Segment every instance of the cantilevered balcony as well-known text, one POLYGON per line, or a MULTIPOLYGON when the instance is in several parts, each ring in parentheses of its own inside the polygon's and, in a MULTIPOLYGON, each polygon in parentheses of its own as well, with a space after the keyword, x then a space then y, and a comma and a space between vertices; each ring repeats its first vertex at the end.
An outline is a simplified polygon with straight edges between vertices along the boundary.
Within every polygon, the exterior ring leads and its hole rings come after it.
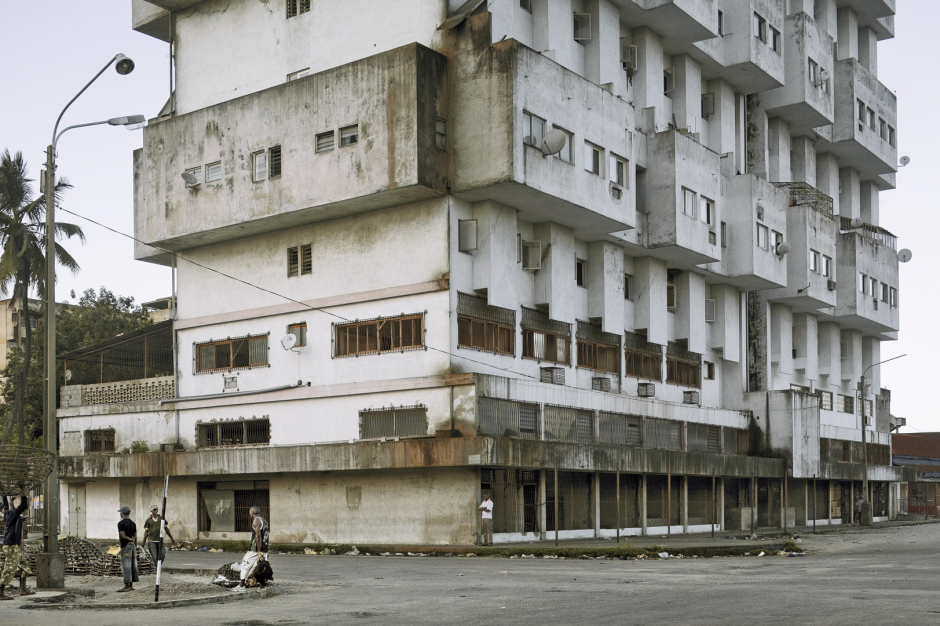
POLYGON ((895 236, 881 227, 865 224, 861 228, 852 229, 848 219, 842 219, 843 232, 838 236, 838 258, 837 271, 839 275, 835 320, 845 329, 853 329, 861 331, 863 335, 890 338, 887 334, 899 330, 897 241, 895 236))

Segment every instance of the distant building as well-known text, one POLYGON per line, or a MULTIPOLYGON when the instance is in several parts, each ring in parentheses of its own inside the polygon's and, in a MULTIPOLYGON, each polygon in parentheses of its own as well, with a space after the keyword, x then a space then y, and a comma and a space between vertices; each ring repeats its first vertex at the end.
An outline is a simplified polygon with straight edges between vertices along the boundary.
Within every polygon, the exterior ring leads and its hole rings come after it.
POLYGON ((893 464, 913 470, 916 474, 910 481, 898 484, 899 513, 915 516, 937 516, 937 506, 940 501, 940 433, 906 433, 892 435, 893 455, 893 464))
POLYGON ((891 397, 880 376, 881 346, 899 331, 898 250, 878 198, 896 185, 897 97, 878 77, 877 42, 893 36, 894 1, 634 0, 391 0, 367 3, 225 0, 133 0, 133 28, 173 45, 174 90, 134 156, 136 258, 176 267, 178 313, 158 335, 139 334, 74 354, 86 369, 60 410, 62 494, 79 505, 63 507, 63 525, 79 534, 107 538, 118 502, 142 515, 170 473, 169 517, 177 539, 247 539, 249 507, 261 506, 277 542, 472 543, 478 536, 480 493, 493 493, 495 541, 675 532, 853 522, 866 459, 875 520, 887 520, 897 511, 889 486, 910 474, 891 465, 891 397), (142 441, 150 454, 121 454, 142 441))

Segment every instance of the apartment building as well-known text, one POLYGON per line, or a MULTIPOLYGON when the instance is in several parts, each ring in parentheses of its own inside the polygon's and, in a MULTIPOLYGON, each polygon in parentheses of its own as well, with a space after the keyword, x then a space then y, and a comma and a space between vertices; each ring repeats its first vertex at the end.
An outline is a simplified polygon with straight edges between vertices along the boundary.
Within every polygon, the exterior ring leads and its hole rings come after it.
POLYGON ((117 505, 143 513, 170 475, 168 517, 177 538, 210 540, 247 538, 249 506, 262 506, 276 542, 463 544, 477 541, 481 492, 493 494, 495 541, 642 534, 853 523, 866 466, 875 520, 887 520, 896 510, 888 484, 904 479, 904 469, 891 466, 890 393, 879 378, 880 342, 897 338, 899 303, 897 238, 882 225, 878 194, 895 187, 897 127, 896 97, 877 77, 877 42, 893 36, 894 0, 488 0, 477 1, 133 0, 133 29, 167 42, 173 52, 173 90, 134 157, 136 259, 174 267, 177 288, 174 318, 133 336, 61 357, 76 371, 60 407, 62 528, 89 537, 110 536, 117 505), (121 454, 135 442, 147 444, 150 453, 121 454))

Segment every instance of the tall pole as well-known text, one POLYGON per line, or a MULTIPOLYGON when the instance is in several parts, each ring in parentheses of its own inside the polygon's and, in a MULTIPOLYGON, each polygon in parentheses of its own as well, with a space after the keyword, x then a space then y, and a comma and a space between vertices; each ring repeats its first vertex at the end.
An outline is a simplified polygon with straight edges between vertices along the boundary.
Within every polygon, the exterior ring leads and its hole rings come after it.
POLYGON ((159 597, 160 585, 162 569, 162 559, 164 540, 163 540, 166 523, 166 506, 168 490, 168 482, 169 476, 167 473, 165 480, 165 486, 162 506, 160 528, 159 542, 157 552, 156 575, 155 594, 155 598, 154 602, 159 602, 159 597))
POLYGON ((559 533, 559 528, 560 524, 558 518, 559 514, 558 483, 558 472, 557 461, 554 468, 554 514, 555 536, 555 546, 558 547, 559 533))
MULTIPOLYGON (((45 312, 44 316, 45 340, 45 392, 43 442, 45 451, 57 456, 56 383, 56 339, 55 294, 55 155, 54 144, 50 144, 47 149, 46 176, 45 192, 46 196, 45 216, 46 220, 45 247, 46 258, 45 277, 45 312)), ((44 551, 49 554, 56 554, 58 549, 59 505, 57 469, 57 463, 52 463, 52 470, 46 479, 44 491, 44 551)))

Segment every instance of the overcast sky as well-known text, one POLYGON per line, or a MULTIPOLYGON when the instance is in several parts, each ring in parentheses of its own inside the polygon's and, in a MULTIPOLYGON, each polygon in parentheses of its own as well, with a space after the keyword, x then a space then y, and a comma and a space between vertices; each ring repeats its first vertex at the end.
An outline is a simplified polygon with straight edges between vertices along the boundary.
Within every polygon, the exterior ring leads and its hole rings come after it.
MULTIPOLYGON (((59 0, 51 2, 0 2, 0 39, 4 44, 0 106, 0 150, 23 151, 33 178, 38 176, 57 115, 67 102, 115 53, 122 52, 136 61, 134 73, 122 77, 110 69, 68 110, 61 127, 135 113, 154 118, 168 98, 168 45, 131 30, 131 0, 59 0)), ((933 392, 940 388, 938 361, 934 361, 940 317, 938 289, 926 278, 940 268, 940 228, 934 185, 940 175, 937 105, 940 91, 930 50, 939 48, 935 24, 940 23, 940 3, 934 0, 898 1, 897 38, 879 43, 879 78, 898 95, 898 154, 910 156, 912 163, 897 173, 898 190, 881 193, 881 225, 899 236, 899 247, 912 249, 914 260, 901 267, 899 297, 901 322, 900 341, 882 343, 883 360, 905 353, 909 356, 883 366, 882 385, 892 390, 892 412, 908 419, 912 431, 940 431, 940 411, 933 392)), ((66 195, 62 206, 125 233, 132 234, 132 151, 141 146, 141 132, 103 126, 71 131, 59 141, 57 169, 76 187, 66 195)), ((170 270, 133 260, 132 241, 62 212, 56 217, 81 224, 88 239, 83 247, 76 240, 65 243, 83 268, 76 277, 60 271, 56 300, 67 300, 70 292, 105 286, 120 295, 132 295, 140 302, 171 295, 170 270)))

